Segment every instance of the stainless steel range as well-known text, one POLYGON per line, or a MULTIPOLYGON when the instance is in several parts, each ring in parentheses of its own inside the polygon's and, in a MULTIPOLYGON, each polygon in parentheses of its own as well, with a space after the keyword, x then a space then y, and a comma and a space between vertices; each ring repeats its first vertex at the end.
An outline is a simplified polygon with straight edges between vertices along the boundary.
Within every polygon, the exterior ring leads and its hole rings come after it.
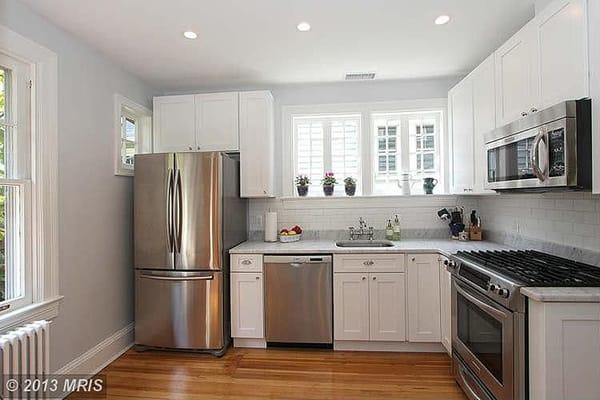
POLYGON ((528 399, 527 370, 527 299, 519 292, 523 286, 542 287, 600 286, 600 268, 580 263, 535 251, 516 251, 459 252, 445 263, 452 276, 452 335, 453 367, 456 380, 471 400, 515 400, 528 399))

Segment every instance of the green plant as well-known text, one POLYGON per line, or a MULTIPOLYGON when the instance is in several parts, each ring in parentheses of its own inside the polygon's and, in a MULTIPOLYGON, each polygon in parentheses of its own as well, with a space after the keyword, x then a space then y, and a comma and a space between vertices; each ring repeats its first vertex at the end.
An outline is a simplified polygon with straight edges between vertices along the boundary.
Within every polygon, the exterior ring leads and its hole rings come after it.
POLYGON ((337 182, 333 172, 326 172, 321 182, 323 186, 332 186, 336 184, 337 182))
POLYGON ((355 186, 357 181, 355 178, 351 177, 346 177, 344 180, 345 187, 346 186, 355 186))
POLYGON ((308 176, 304 175, 297 175, 295 179, 296 186, 308 186, 310 183, 310 179, 308 176))

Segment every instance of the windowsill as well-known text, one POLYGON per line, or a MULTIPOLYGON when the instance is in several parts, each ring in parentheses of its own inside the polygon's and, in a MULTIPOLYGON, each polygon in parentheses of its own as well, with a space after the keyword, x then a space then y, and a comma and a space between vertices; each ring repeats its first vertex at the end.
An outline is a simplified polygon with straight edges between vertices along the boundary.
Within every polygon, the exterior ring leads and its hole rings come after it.
POLYGON ((438 193, 425 195, 425 194, 397 195, 366 195, 344 196, 309 196, 305 197, 295 196, 285 196, 278 198, 283 201, 296 200, 322 200, 349 199, 347 200, 356 199, 386 199, 409 198, 446 198, 450 197, 461 196, 456 194, 439 194, 438 193))
POLYGON ((56 297, 25 306, 0 316, 0 332, 4 332, 21 326, 27 323, 37 320, 48 320, 56 317, 59 312, 59 305, 64 296, 56 296, 56 297))

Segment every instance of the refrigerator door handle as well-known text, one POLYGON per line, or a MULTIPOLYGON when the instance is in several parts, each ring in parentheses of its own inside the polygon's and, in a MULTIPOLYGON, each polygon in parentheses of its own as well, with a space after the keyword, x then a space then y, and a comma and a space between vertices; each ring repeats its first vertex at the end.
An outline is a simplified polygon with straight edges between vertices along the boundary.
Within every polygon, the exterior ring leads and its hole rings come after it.
POLYGON ((173 253, 174 249, 173 224, 173 183, 174 177, 172 169, 169 169, 166 189, 167 193, 166 212, 166 219, 167 239, 169 252, 173 253))
POLYGON ((179 276, 181 277, 154 275, 146 275, 142 274, 139 276, 143 279, 159 280, 166 281, 209 281, 214 279, 213 275, 205 276, 179 276))
POLYGON ((175 246, 174 250, 176 253, 180 253, 182 245, 181 244, 182 237, 183 201, 181 177, 180 169, 176 169, 175 174, 175 190, 174 188, 175 209, 174 216, 175 214, 174 228, 175 246))

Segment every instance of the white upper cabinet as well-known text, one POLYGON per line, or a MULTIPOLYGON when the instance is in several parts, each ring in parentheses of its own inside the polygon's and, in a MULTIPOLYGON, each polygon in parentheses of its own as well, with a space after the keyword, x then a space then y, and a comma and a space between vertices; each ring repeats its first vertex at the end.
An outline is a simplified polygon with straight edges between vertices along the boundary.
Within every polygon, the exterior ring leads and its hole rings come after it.
POLYGON ((193 151, 195 144, 195 116, 194 95, 183 95, 179 96, 167 96, 155 97, 153 101, 154 107, 153 120, 154 133, 153 137, 154 143, 154 151, 158 153, 188 151, 193 151))
POLYGON ((238 91, 228 93, 221 93, 190 95, 154 97, 154 151, 158 153, 171 152, 206 151, 238 151, 239 147, 238 110, 238 91))
POLYGON ((201 94, 195 95, 196 151, 237 151, 239 147, 238 113, 239 107, 238 100, 239 96, 238 92, 228 92, 224 93, 217 93, 201 94))
POLYGON ((450 124, 452 156, 451 180, 452 184, 452 193, 458 194, 469 193, 473 191, 474 185, 473 130, 473 89, 471 76, 470 75, 449 91, 450 124))
POLYGON ((587 5, 587 0, 558 0, 553 2, 540 13, 536 17, 538 29, 540 52, 540 60, 541 104, 543 108, 551 106, 565 100, 578 99, 589 96, 588 30, 587 5))
POLYGON ((241 197, 275 197, 274 175, 275 171, 274 160, 274 119, 273 98, 270 92, 266 91, 240 92, 240 106, 239 110, 240 126, 241 197))
MULTIPOLYGON (((539 75, 539 52, 536 20, 532 20, 497 50, 495 54, 496 73, 496 112, 498 125, 502 126, 538 110, 540 108, 539 101, 540 96, 539 75)), ((545 61, 554 63, 562 60, 551 59, 545 61)))
POLYGON ((438 255, 434 254, 415 254, 413 255, 408 255, 409 259, 408 264, 407 288, 408 298, 407 302, 408 306, 408 315, 409 337, 409 342, 441 342, 440 283, 440 279, 438 255))
POLYGON ((493 191, 485 190, 484 187, 487 176, 485 144, 485 135, 496 128, 496 107, 495 72, 495 61, 493 54, 480 65, 472 72, 473 98, 473 119, 474 135, 473 139, 474 163, 474 193, 493 193, 493 191))

